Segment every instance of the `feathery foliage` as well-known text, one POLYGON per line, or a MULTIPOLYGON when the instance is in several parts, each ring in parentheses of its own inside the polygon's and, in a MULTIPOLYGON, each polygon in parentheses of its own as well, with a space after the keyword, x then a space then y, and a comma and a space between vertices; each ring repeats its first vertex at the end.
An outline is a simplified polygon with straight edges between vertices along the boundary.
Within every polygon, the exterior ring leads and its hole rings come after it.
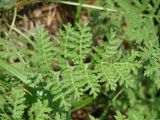
POLYGON ((49 113, 50 113, 52 109, 48 107, 48 101, 46 100, 42 101, 38 100, 36 103, 32 104, 32 106, 29 111, 28 113, 29 115, 29 120, 49 120, 50 118, 49 113))
MULTIPOLYGON (((30 36, 25 32, 19 36, 13 37, 15 33, 7 34, 5 29, 0 30, 0 115, 0 119, 9 120, 20 120, 24 119, 35 120, 71 120, 71 112, 88 105, 90 109, 94 108, 104 112, 97 116, 89 115, 87 119, 96 120, 100 119, 105 120, 108 114, 112 113, 112 118, 118 120, 155 120, 160 118, 159 111, 160 113, 159 102, 160 98, 159 94, 160 82, 160 56, 159 25, 160 27, 159 8, 160 3, 159 0, 126 0, 108 0, 106 1, 98 1, 98 4, 104 7, 104 11, 101 11, 97 14, 92 14, 93 11, 87 11, 93 19, 91 23, 76 23, 72 25, 69 23, 65 25, 59 30, 59 34, 56 36, 49 35, 44 26, 39 26, 35 29, 35 33, 30 36), (107 9, 111 8, 112 12, 107 9), (94 103, 98 105, 95 107, 94 103)), ((96 111, 92 110, 90 114, 94 113, 96 111)), ((7 8, 13 6, 3 6, 7 8)))
POLYGON ((1 97, 3 105, 3 108, 1 109, 2 111, 0 115, 2 119, 13 119, 17 120, 18 119, 22 119, 24 112, 24 110, 26 107, 25 103, 24 103, 26 99, 24 96, 25 94, 23 90, 22 89, 12 88, 11 93, 8 94, 10 95, 5 95, 3 99, 2 95, 1 97), (6 102, 3 102, 4 101, 6 102))

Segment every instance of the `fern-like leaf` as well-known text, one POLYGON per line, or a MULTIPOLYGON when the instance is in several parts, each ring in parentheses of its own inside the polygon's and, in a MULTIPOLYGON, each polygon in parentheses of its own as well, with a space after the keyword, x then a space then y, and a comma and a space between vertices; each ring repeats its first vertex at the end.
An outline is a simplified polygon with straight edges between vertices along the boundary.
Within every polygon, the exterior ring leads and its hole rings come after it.
POLYGON ((39 72, 46 72, 50 70, 51 70, 51 65, 53 58, 53 47, 50 41, 49 42, 50 38, 48 34, 46 30, 45 32, 44 26, 43 28, 42 26, 38 28, 37 33, 35 37, 35 46, 34 46, 36 50, 35 56, 34 54, 32 58, 33 63, 37 65, 37 71, 38 69, 42 71, 39 72), (42 69, 39 69, 40 68, 42 69))
POLYGON ((57 38, 56 40, 58 44, 59 44, 61 48, 55 48, 55 51, 58 55, 63 56, 65 60, 71 60, 75 63, 73 64, 82 64, 87 55, 89 54, 91 46, 92 40, 91 28, 89 27, 87 23, 86 23, 81 26, 77 24, 77 29, 75 29, 69 24, 65 26, 64 25, 65 31, 60 31, 60 33, 61 37, 57 38))
POLYGON ((29 120, 50 120, 51 119, 50 115, 49 115, 52 110, 49 106, 48 108, 48 101, 46 100, 42 101, 38 100, 36 103, 32 104, 32 106, 29 111, 28 113, 29 115, 29 120))
POLYGON ((93 95, 94 97, 95 98, 98 94, 100 91, 99 80, 95 79, 96 77, 88 67, 90 65, 80 65, 75 69, 76 79, 79 80, 81 85, 85 85, 82 87, 84 88, 83 92, 88 91, 90 95, 93 95))
POLYGON ((22 119, 22 118, 24 111, 25 107, 26 109, 26 105, 24 104, 25 100, 26 100, 24 96, 25 94, 23 90, 22 89, 12 88, 11 93, 11 95, 5 97, 6 99, 6 104, 5 102, 6 108, 5 107, 6 111, 6 112, 1 114, 1 117, 4 119, 8 119, 8 118, 17 120, 22 119))
POLYGON ((132 86, 132 82, 134 81, 134 78, 132 72, 133 71, 135 75, 137 72, 137 68, 141 67, 140 66, 140 63, 134 60, 138 56, 138 53, 136 52, 132 52, 131 55, 127 55, 127 56, 123 58, 123 57, 120 50, 118 50, 118 48, 121 44, 121 40, 116 38, 116 34, 115 33, 111 33, 111 35, 110 40, 108 44, 103 44, 101 48, 95 48, 96 53, 98 53, 93 56, 94 59, 97 63, 94 70, 95 74, 97 74, 97 80, 101 79, 99 80, 102 82, 106 82, 106 88, 108 89, 115 90, 118 82, 120 85, 124 85, 126 87, 132 86), (121 61, 120 59, 121 57, 121 61))
POLYGON ((111 31, 111 34, 108 42, 107 43, 105 42, 99 42, 99 46, 98 47, 94 47, 94 49, 96 53, 96 54, 93 55, 93 59, 94 61, 99 63, 100 61, 103 62, 103 61, 106 62, 112 62, 112 57, 113 59, 116 55, 116 59, 118 56, 117 57, 118 53, 118 49, 120 46, 122 42, 122 40, 117 38, 116 36, 116 32, 111 31))
POLYGON ((125 115, 123 115, 118 111, 117 110, 115 117, 114 115, 115 119, 116 120, 127 120, 125 115))
POLYGON ((63 113, 59 114, 61 113, 56 113, 54 117, 54 120, 73 120, 68 116, 66 115, 68 114, 63 113))
POLYGON ((155 47, 155 48, 151 46, 150 45, 150 49, 145 49, 147 48, 141 49, 143 50, 141 54, 142 59, 150 63, 148 63, 148 64, 144 66, 145 70, 145 71, 144 75, 152 79, 153 81, 154 79, 155 84, 159 90, 160 86, 160 79, 159 81, 160 75, 160 63, 159 65, 160 57, 160 48, 155 47))
POLYGON ((74 67, 70 67, 70 65, 68 68, 63 71, 62 76, 64 78, 63 81, 63 88, 67 91, 72 95, 73 95, 76 100, 79 100, 80 98, 83 94, 83 88, 85 84, 80 80, 82 79, 78 79, 77 76, 76 71, 75 73, 74 67), (69 88, 71 89, 68 89, 69 88))
POLYGON ((71 105, 72 104, 68 101, 70 101, 70 97, 69 96, 70 92, 69 92, 65 89, 64 88, 65 84, 63 84, 63 82, 60 78, 60 72, 55 72, 57 73, 52 73, 52 75, 50 75, 50 78, 51 80, 47 82, 47 85, 45 89, 48 90, 50 90, 52 95, 53 95, 53 102, 57 102, 61 103, 59 105, 60 108, 66 111, 68 111, 70 109, 71 105))
POLYGON ((87 23, 84 23, 82 26, 78 24, 77 23, 78 31, 79 34, 76 35, 75 33, 75 39, 70 39, 72 40, 71 43, 74 43, 72 44, 76 46, 74 48, 75 50, 73 54, 73 56, 71 56, 73 60, 76 64, 82 64, 87 55, 89 54, 91 46, 92 40, 91 28, 89 27, 87 23))

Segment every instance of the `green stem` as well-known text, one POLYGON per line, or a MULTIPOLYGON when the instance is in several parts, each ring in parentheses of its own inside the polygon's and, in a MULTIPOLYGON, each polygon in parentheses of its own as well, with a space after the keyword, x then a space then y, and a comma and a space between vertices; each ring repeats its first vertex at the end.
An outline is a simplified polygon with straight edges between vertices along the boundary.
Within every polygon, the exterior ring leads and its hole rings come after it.
MULTIPOLYGON (((56 3, 66 4, 67 5, 80 6, 84 8, 96 9, 97 10, 107 11, 115 13, 124 13, 124 11, 120 11, 115 9, 109 8, 105 8, 100 6, 85 4, 81 4, 76 2, 66 1, 56 1, 56 3)), ((160 17, 157 15, 151 15, 143 14, 139 14, 139 16, 144 17, 151 17, 159 19, 160 17)))
POLYGON ((0 60, 0 67, 11 73, 22 81, 23 83, 28 84, 30 82, 25 75, 19 72, 19 70, 18 72, 16 68, 11 65, 12 64, 7 63, 1 59, 0 60))
POLYGON ((119 12, 117 10, 108 8, 107 9, 103 7, 99 6, 86 4, 81 4, 80 6, 80 3, 68 1, 55 1, 58 3, 64 4, 68 5, 79 6, 86 8, 94 9, 99 10, 104 10, 112 12, 119 12))
POLYGON ((83 0, 80 0, 78 1, 80 5, 77 7, 76 15, 75 20, 77 22, 79 22, 80 17, 81 13, 83 0))
MULTIPOLYGON (((12 27, 12 31, 13 30, 19 34, 20 35, 27 40, 28 40, 29 43, 34 47, 35 47, 35 45, 33 41, 21 31, 15 27, 12 27)), ((7 26, 11 28, 11 26, 9 25, 7 26)))
POLYGON ((70 111, 72 112, 81 108, 92 103, 94 100, 94 98, 92 97, 87 97, 87 98, 78 102, 77 102, 73 105, 73 109, 70 111))
POLYGON ((101 114, 100 119, 101 120, 105 120, 106 114, 108 113, 109 109, 112 104, 124 90, 125 89, 121 89, 114 97, 114 95, 110 98, 112 99, 111 102, 107 103, 105 107, 104 112, 101 114))
POLYGON ((105 120, 106 115, 108 112, 111 105, 111 102, 105 106, 105 110, 103 112, 100 117, 100 120, 105 120))
POLYGON ((10 33, 11 33, 15 23, 17 14, 17 8, 14 8, 14 13, 13 18, 10 29, 8 35, 10 35, 10 33))

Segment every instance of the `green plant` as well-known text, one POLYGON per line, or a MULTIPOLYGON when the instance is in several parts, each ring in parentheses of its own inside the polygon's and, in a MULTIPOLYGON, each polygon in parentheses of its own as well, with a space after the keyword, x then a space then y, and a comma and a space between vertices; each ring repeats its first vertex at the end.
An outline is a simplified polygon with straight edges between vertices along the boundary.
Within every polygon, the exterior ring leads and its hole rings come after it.
MULTIPOLYGON (((103 111, 100 116, 100 120, 105 120, 109 111, 113 111, 113 115, 116 120, 155 120, 160 118, 159 114, 160 110, 158 104, 159 104, 160 96, 158 95, 160 86, 160 55, 159 38, 158 34, 159 30, 159 11, 157 12, 159 4, 158 0, 149 1, 129 0, 124 2, 123 0, 109 0, 104 7, 104 9, 108 7, 118 11, 110 12, 100 12, 99 17, 92 25, 85 23, 81 24, 77 23, 73 26, 70 24, 64 25, 63 29, 60 29, 59 36, 50 36, 43 26, 36 27, 36 33, 30 36, 26 33, 18 32, 20 35, 17 40, 12 34, 13 25, 8 35, 4 28, 1 30, 0 45, 0 117, 5 120, 19 120, 23 119, 36 120, 46 120, 50 119, 61 120, 71 120, 71 112, 87 105, 89 105, 101 98, 101 96, 107 96, 108 98, 103 111), (96 40, 97 35, 104 39, 96 40), (54 42, 50 40, 54 38, 54 42)), ((90 115, 88 119, 95 120, 97 119, 90 115)), ((16 32, 17 28, 13 28, 16 32)))

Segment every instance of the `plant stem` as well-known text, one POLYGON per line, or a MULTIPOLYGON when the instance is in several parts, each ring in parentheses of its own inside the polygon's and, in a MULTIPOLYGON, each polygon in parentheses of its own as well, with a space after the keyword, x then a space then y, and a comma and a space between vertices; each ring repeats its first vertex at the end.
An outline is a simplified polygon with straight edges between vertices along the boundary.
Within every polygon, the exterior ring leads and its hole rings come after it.
POLYGON ((79 22, 80 17, 81 13, 83 0, 80 0, 78 1, 80 5, 77 7, 76 15, 75 20, 77 22, 79 22))
MULTIPOLYGON (((114 9, 101 7, 101 6, 92 5, 86 4, 81 4, 76 2, 66 1, 61 1, 57 0, 59 1, 54 1, 54 2, 55 3, 66 4, 67 5, 80 6, 84 8, 88 8, 93 9, 105 11, 114 12, 122 13, 124 12, 114 9)), ((40 0, 32 0, 28 3, 24 3, 21 5, 22 2, 17 3, 16 6, 18 9, 20 5, 20 7, 21 7, 25 5, 32 4, 38 2, 40 2, 40 0)), ((152 15, 142 14, 138 14, 142 17, 149 17, 153 18, 151 17, 159 19, 160 17, 160 16, 156 15, 152 15)), ((53 1, 52 0, 48 0, 49 2, 53 2, 53 1)))
POLYGON ((14 13, 13 18, 10 29, 8 35, 9 36, 12 31, 13 28, 16 20, 17 12, 17 8, 14 8, 14 13))
POLYGON ((4 69, 12 74, 18 78, 24 83, 26 84, 30 83, 30 82, 25 75, 19 72, 19 70, 18 72, 16 68, 2 60, 1 58, 0 60, 0 67, 4 69))
POLYGON ((77 2, 63 1, 55 1, 58 3, 69 5, 77 6, 81 6, 81 7, 94 9, 99 10, 105 10, 112 12, 119 12, 117 10, 108 8, 106 9, 104 7, 92 5, 85 4, 75 3, 77 2))
POLYGON ((72 112, 81 108, 92 103, 94 100, 94 98, 92 97, 87 97, 87 98, 78 102, 77 102, 73 105, 73 109, 70 111, 72 112))
MULTIPOLYGON (((13 30, 19 34, 20 35, 27 40, 28 40, 29 43, 34 47, 35 47, 35 43, 27 36, 21 31, 15 27, 12 27, 12 31, 13 30)), ((11 28, 11 26, 9 25, 7 26, 11 28)))
MULTIPOLYGON (((56 3, 66 4, 67 5, 80 6, 84 8, 87 8, 99 10, 113 12, 120 13, 124 13, 124 11, 120 11, 115 9, 107 8, 106 8, 99 6, 86 4, 82 4, 74 2, 68 1, 56 1, 56 3)), ((159 20, 160 17, 157 15, 152 15, 142 14, 138 14, 142 17, 149 17, 158 18, 159 20)))
POLYGON ((100 117, 100 120, 104 120, 106 115, 108 112, 111 105, 111 102, 105 106, 105 110, 103 112, 100 117))
POLYGON ((111 102, 106 104, 104 111, 101 115, 100 118, 100 120, 105 120, 105 117, 108 112, 110 107, 112 104, 124 90, 125 89, 121 89, 115 96, 113 95, 111 99, 112 99, 111 102))

